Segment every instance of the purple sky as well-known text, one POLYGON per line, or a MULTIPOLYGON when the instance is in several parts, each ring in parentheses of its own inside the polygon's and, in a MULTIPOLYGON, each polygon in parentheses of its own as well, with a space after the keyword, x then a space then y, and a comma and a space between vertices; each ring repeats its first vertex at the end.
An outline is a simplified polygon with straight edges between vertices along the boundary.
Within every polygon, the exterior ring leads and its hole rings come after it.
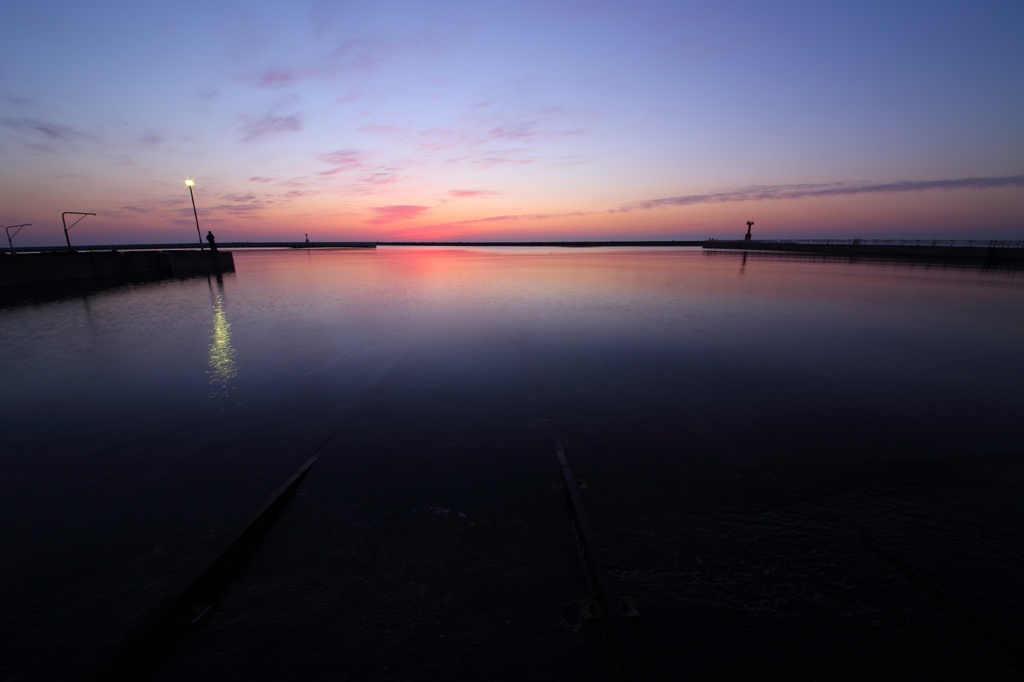
POLYGON ((78 244, 196 240, 185 178, 194 178, 200 225, 223 241, 274 239, 480 239, 695 238, 740 236, 752 218, 755 236, 1024 238, 1024 2, 921 2, 558 2, 343 2, 335 1, 162 3, 7 0, 0 32, 4 55, 0 65, 0 225, 33 223, 16 237, 16 245, 62 244, 61 211, 95 211, 71 232, 78 244))

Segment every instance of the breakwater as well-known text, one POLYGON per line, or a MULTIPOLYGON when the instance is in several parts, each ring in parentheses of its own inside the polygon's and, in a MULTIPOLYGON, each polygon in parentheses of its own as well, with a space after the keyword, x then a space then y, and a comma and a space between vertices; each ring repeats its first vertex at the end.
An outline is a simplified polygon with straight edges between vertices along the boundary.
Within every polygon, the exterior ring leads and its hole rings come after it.
POLYGON ((982 240, 864 240, 857 239, 779 240, 712 240, 703 243, 703 248, 752 251, 792 252, 853 257, 940 261, 1008 265, 1024 265, 1024 241, 982 240))
MULTIPOLYGON (((266 242, 217 242, 218 249, 242 249, 265 248, 275 249, 292 248, 324 248, 328 249, 345 248, 376 248, 376 242, 347 242, 325 241, 312 242, 298 241, 266 242)), ((194 242, 187 243, 128 244, 94 245, 75 246, 74 250, 78 252, 140 251, 195 250, 201 246, 194 242)), ((49 253, 68 252, 65 246, 38 246, 36 247, 17 247, 13 250, 17 253, 49 253)))
POLYGON ((0 287, 28 287, 40 285, 71 284, 84 284, 97 286, 210 273, 234 272, 235 268, 232 253, 225 251, 196 251, 74 252, 28 253, 0 256, 0 287))

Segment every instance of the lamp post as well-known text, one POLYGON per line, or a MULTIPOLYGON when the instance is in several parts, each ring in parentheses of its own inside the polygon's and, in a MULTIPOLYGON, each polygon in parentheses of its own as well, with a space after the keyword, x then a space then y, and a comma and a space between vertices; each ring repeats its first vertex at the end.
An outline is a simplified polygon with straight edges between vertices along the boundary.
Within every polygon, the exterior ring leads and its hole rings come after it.
POLYGON ((62 212, 62 221, 64 228, 64 232, 67 244, 67 248, 69 253, 74 251, 71 247, 68 231, 75 225, 87 216, 95 216, 95 213, 87 212, 62 212), (66 224, 66 215, 78 215, 79 218, 69 226, 66 224))
POLYGON ((192 203, 196 226, 198 239, 201 251, 203 250, 203 241, 198 221, 198 217, 196 209, 192 187, 194 186, 194 180, 190 178, 185 180, 185 184, 188 186, 192 203))
POLYGON ((17 235, 23 227, 31 225, 32 224, 23 224, 19 225, 15 225, 6 227, 7 236, 9 243, 11 255, 15 255, 15 252, 12 241, 12 237, 17 235), (15 231, 12 235, 10 230, 15 229, 15 231))

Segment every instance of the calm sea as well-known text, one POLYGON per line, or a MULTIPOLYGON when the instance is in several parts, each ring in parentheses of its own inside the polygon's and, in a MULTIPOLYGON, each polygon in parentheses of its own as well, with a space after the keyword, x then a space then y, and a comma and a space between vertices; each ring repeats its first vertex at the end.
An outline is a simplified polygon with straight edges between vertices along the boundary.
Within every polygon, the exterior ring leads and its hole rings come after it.
POLYGON ((0 678, 71 679, 85 676, 311 455, 330 443, 294 499, 203 626, 184 639, 157 679, 611 679, 602 625, 582 618, 579 602, 588 597, 551 432, 561 435, 615 593, 632 598, 640 617, 627 622, 638 678, 723 677, 737 673, 791 677, 1009 678, 1022 669, 1024 587, 1024 272, 889 263, 837 262, 684 249, 390 248, 371 250, 235 252, 236 274, 147 284, 0 308, 0 678))

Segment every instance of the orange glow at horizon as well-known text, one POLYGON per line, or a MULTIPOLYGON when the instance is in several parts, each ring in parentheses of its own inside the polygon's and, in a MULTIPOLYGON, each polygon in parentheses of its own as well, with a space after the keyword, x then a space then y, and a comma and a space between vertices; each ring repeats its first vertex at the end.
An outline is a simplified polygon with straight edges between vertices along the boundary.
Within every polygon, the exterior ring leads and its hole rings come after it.
MULTIPOLYGON (((301 241, 307 232, 314 241, 348 240, 369 241, 521 241, 739 238, 743 235, 747 218, 755 221, 754 238, 817 237, 852 237, 886 233, 893 236, 945 238, 1020 238, 1018 215, 1024 214, 1024 193, 1013 187, 979 190, 939 190, 712 203, 646 208, 583 204, 546 202, 528 210, 504 197, 437 199, 439 192, 389 198, 393 203, 365 201, 339 204, 337 198, 319 195, 281 203, 264 199, 255 192, 240 198, 252 204, 243 208, 231 203, 237 196, 208 188, 199 207, 204 228, 212 230, 221 241, 301 241)), ((102 202, 84 195, 78 199, 99 216, 87 232, 89 241, 96 244, 190 242, 195 223, 189 196, 169 195, 137 208, 119 207, 114 194, 102 202)), ((63 240, 59 218, 40 222, 32 237, 42 244, 60 244, 63 240)))

